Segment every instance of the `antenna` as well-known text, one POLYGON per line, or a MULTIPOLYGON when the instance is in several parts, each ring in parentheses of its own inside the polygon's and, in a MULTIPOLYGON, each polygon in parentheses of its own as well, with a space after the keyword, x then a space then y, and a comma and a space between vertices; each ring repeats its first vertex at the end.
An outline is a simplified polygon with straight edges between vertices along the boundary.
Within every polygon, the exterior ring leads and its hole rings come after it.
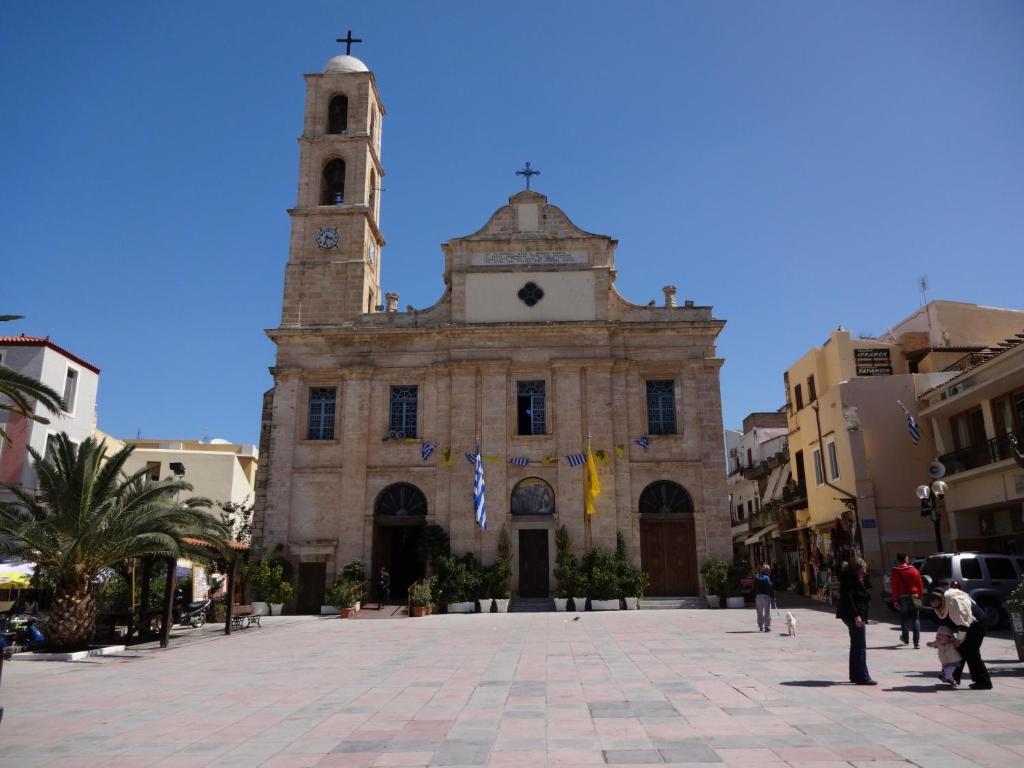
POLYGON ((927 305, 927 300, 928 280, 926 275, 922 275, 919 279, 919 288, 921 292, 922 298, 922 306, 927 305))

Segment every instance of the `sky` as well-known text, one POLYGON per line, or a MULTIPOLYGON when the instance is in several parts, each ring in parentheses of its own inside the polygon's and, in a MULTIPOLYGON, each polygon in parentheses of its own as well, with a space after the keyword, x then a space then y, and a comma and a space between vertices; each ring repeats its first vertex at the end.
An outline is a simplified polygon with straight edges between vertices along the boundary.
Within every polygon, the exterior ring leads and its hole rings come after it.
POLYGON ((382 289, 400 293, 400 305, 429 306, 442 295, 442 241, 474 232, 523 185, 513 172, 528 160, 543 173, 532 184, 583 229, 617 238, 618 290, 632 302, 660 301, 666 283, 727 322, 719 342, 724 424, 737 428, 746 414, 783 405, 782 371, 841 324, 855 334, 880 334, 921 306, 920 276, 927 275, 929 297, 1016 308, 1024 307, 1024 3, 1013 1, 892 0, 545 2, 270 2, 84 3, 11 0, 0 5, 0 262, 6 290, 0 313, 26 315, 0 331, 48 337, 101 369, 97 426, 118 437, 211 438, 257 443, 262 393, 271 386, 274 349, 264 330, 278 325, 304 106, 304 73, 319 73, 349 29, 365 41, 352 49, 374 72, 387 113, 382 125, 382 289))

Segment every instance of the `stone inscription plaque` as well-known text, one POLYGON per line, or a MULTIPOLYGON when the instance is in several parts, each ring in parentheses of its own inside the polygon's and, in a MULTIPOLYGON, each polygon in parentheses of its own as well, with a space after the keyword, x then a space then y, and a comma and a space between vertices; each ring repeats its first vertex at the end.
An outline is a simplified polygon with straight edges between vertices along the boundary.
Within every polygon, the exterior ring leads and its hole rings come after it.
POLYGON ((586 253, 581 251, 514 251, 510 252, 485 253, 472 255, 471 264, 475 266, 554 266, 584 264, 588 262, 586 253))

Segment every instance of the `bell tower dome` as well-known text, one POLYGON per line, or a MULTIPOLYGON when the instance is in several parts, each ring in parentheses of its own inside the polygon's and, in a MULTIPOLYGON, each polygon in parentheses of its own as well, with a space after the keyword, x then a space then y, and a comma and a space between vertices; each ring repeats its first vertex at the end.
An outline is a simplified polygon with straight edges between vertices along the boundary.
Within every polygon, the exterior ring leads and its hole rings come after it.
POLYGON ((305 75, 306 87, 304 130, 299 140, 300 149, 297 205, 288 211, 292 224, 281 320, 282 327, 331 326, 352 322, 364 313, 373 312, 381 300, 379 271, 384 240, 379 227, 380 188, 384 171, 380 159, 381 124, 385 112, 371 70, 350 52, 353 40, 350 30, 346 39, 338 40, 347 44, 347 53, 331 59, 321 73, 305 75))

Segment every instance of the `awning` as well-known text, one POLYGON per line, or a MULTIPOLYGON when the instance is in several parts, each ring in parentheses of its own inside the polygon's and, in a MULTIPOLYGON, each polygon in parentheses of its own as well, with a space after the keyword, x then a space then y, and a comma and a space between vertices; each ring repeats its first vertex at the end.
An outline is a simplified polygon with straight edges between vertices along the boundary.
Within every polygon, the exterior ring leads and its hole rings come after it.
POLYGON ((803 530, 807 530, 807 526, 799 526, 792 528, 781 531, 782 534, 794 533, 803 530))
POLYGON ((759 531, 745 540, 744 545, 750 545, 759 541, 760 539, 778 529, 778 523, 773 523, 759 531))

